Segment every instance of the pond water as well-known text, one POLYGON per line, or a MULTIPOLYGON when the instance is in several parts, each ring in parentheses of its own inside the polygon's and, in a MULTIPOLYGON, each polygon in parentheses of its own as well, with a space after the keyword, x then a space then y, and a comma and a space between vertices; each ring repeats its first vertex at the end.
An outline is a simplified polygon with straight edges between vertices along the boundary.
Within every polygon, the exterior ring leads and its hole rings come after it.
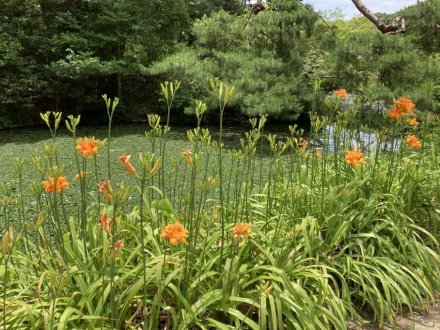
MULTIPOLYGON (((31 144, 42 141, 51 141, 50 133, 47 128, 37 127, 20 128, 0 130, 0 145, 4 145, 8 143, 23 144, 31 144)), ((250 129, 250 125, 242 126, 223 126, 223 139, 226 147, 230 148, 239 147, 240 144, 239 139, 244 136, 244 133, 250 129)), ((115 124, 112 128, 112 136, 116 138, 127 135, 142 136, 143 138, 148 126, 144 124, 115 124)), ((94 136, 101 139, 107 137, 107 127, 103 126, 95 127, 78 127, 77 136, 94 136)), ((168 136, 170 140, 177 139, 186 139, 186 130, 194 128, 187 126, 173 126, 168 136)), ((278 134, 281 136, 288 136, 288 125, 272 125, 267 129, 267 133, 278 134)), ((58 131, 57 137, 65 138, 72 135, 64 127, 58 131)), ((207 126, 212 134, 214 139, 218 138, 219 128, 212 126, 207 126)))
MULTIPOLYGON (((10 144, 14 144, 13 153, 28 155, 34 151, 36 146, 51 142, 51 138, 47 128, 37 127, 39 128, 18 128, 14 129, 0 130, 0 148, 10 144)), ((349 139, 348 145, 353 146, 357 145, 365 150, 374 149, 378 144, 377 137, 374 131, 344 130, 343 135, 349 139)), ((116 124, 112 129, 112 136, 116 139, 123 137, 132 137, 134 145, 138 144, 140 139, 144 139, 147 125, 143 124, 116 124)), ((240 126, 225 126, 223 129, 223 141, 226 148, 240 148, 240 138, 244 137, 244 133, 251 128, 249 124, 240 126)), ((102 126, 98 127, 78 127, 77 136, 93 136, 97 138, 102 139, 107 136, 107 127, 102 126)), ((287 138, 289 134, 288 124, 271 124, 264 127, 264 136, 271 134, 276 134, 278 138, 283 139, 287 138)), ((318 149, 322 147, 324 136, 328 137, 330 150, 334 149, 333 143, 334 127, 329 125, 325 127, 319 139, 313 142, 318 149)), ((186 132, 192 127, 184 126, 177 126, 172 128, 167 139, 174 140, 187 141, 186 132)), ((71 138, 71 134, 64 128, 59 130, 57 140, 62 142, 71 138)), ((208 127, 214 139, 218 138, 219 128, 214 126, 208 127)), ((263 143, 263 147, 258 150, 266 154, 270 151, 268 147, 267 143, 263 143)), ((391 149, 391 141, 385 144, 381 144, 381 148, 387 150, 391 149)), ((304 137, 308 139, 309 133, 309 127, 301 127, 304 131, 304 137)), ((12 155, 2 148, 0 150, 4 152, 2 158, 8 158, 12 155)), ((399 148, 399 140, 394 140, 394 149, 399 148)))
MULTIPOLYGON (((13 191, 18 192, 17 179, 18 177, 14 170, 14 159, 19 158, 25 160, 25 167, 23 171, 24 193, 28 201, 25 205, 25 212, 30 218, 35 217, 36 204, 31 187, 31 183, 39 185, 46 178, 37 173, 32 163, 32 156, 44 156, 44 145, 51 145, 52 141, 48 129, 40 128, 21 128, 0 131, 0 152, 2 159, 0 171, 0 184, 11 184, 13 191)), ((112 138, 110 152, 110 156, 112 172, 112 182, 125 182, 128 186, 136 184, 135 179, 127 175, 122 169, 117 157, 124 153, 131 154, 136 161, 140 152, 147 153, 152 151, 150 142, 145 138, 146 125, 140 124, 116 124, 112 130, 112 138)), ((75 145, 71 135, 66 129, 61 129, 57 137, 58 161, 64 168, 64 173, 70 180, 72 187, 65 192, 64 196, 67 207, 78 207, 78 183, 72 179, 78 172, 75 154, 75 145)), ((173 158, 180 157, 185 148, 190 147, 185 133, 190 127, 176 126, 169 132, 166 154, 173 158)), ((366 153, 368 153, 368 146, 374 148, 377 144, 376 136, 372 133, 347 130, 342 132, 347 136, 347 147, 357 145, 366 153)), ((226 148, 240 148, 240 140, 249 129, 251 125, 225 126, 223 140, 226 148)), ((103 140, 107 135, 107 127, 79 127, 77 136, 93 136, 103 140)), ((333 138, 334 130, 333 126, 327 126, 323 131, 322 136, 311 144, 318 149, 322 148, 322 140, 328 141, 330 150, 333 150, 333 138)), ((276 134, 281 139, 286 139, 289 135, 288 125, 268 125, 265 129, 264 134, 276 134)), ((107 153, 106 148, 97 157, 99 172, 96 176, 101 180, 107 178, 107 153)), ((257 152, 262 156, 270 155, 270 148, 266 139, 262 139, 262 144, 258 146, 257 152)), ((215 157, 211 157, 209 166, 212 166, 215 176, 217 164, 215 157)), ((218 137, 218 127, 209 127, 214 140, 218 137)), ((231 166, 230 160, 225 159, 224 167, 231 166)), ((269 160, 263 156, 258 164, 264 163, 269 160)), ((306 129, 303 136, 308 139, 309 133, 306 129)), ((90 160, 87 170, 91 167, 94 161, 90 160)), ((4 217, 0 215, 0 226, 4 217)), ((169 161, 167 168, 173 165, 169 161)), ((381 147, 389 148, 389 144, 381 147)))
MULTIPOLYGON (((374 130, 369 131, 351 130, 343 130, 342 133, 343 136, 347 137, 347 145, 353 148, 357 146, 368 154, 372 150, 373 150, 379 146, 383 151, 392 150, 397 150, 400 146, 400 139, 392 139, 386 142, 379 143, 377 135, 374 130)), ((333 151, 334 150, 333 137, 335 133, 335 128, 329 125, 324 128, 321 135, 322 137, 325 133, 329 140, 329 149, 333 151)))
MULTIPOLYGON (((30 152, 36 146, 51 142, 50 134, 47 128, 41 127, 33 127, 31 128, 18 128, 14 129, 0 130, 0 147, 10 144, 15 145, 14 150, 20 153, 26 153, 24 149, 30 148, 30 152)), ((145 132, 149 127, 145 124, 115 124, 112 128, 112 137, 116 139, 123 137, 133 137, 133 144, 138 144, 140 139, 145 139, 145 132)), ((240 148, 240 138, 244 137, 244 133, 251 129, 250 124, 245 125, 223 126, 223 142, 226 148, 240 148)), ((107 135, 107 127, 103 126, 95 127, 83 127, 79 126, 77 132, 77 137, 86 136, 94 136, 95 138, 104 139, 107 135)), ((184 126, 173 126, 168 136, 168 140, 179 140, 183 142, 187 141, 186 133, 188 129, 192 129, 194 127, 184 126)), ((282 125, 268 125, 265 129, 265 136, 269 133, 274 134, 281 138, 288 137, 289 132, 287 123, 282 125)), ((71 133, 62 127, 58 132, 57 137, 57 142, 60 143, 71 138, 71 133)), ((219 130, 217 126, 205 126, 209 129, 213 139, 218 139, 219 130)), ((305 131, 307 135, 307 129, 305 131)))

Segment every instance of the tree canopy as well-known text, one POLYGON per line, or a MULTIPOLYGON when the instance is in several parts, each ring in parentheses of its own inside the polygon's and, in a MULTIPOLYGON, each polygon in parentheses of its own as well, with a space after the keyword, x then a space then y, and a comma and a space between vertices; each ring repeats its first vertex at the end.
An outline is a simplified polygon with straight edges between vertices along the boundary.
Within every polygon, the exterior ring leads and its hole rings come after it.
POLYGON ((234 114, 248 116, 264 113, 279 119, 296 119, 300 113, 310 110, 313 101, 332 89, 346 87, 353 91, 379 93, 378 97, 387 97, 401 93, 411 94, 432 110, 439 109, 439 65, 440 29, 436 27, 440 20, 439 1, 427 0, 406 8, 392 15, 377 13, 373 15, 384 22, 389 22, 396 16, 405 17, 405 33, 391 36, 382 34, 365 18, 324 20, 313 8, 300 1, 273 0, 264 4, 265 10, 249 16, 249 8, 238 0, 203 0, 192 2, 181 0, 30 0, 25 2, 18 0, 5 0, 0 9, 0 68, 2 75, 0 82, 0 126, 31 123, 40 110, 54 109, 86 116, 99 121, 100 94, 120 96, 123 106, 119 116, 126 119, 142 117, 146 111, 157 111, 157 86, 160 81, 177 79, 183 82, 177 106, 190 112, 195 99, 202 99, 213 105, 207 82, 210 78, 217 78, 236 85, 238 92, 231 106, 234 114))

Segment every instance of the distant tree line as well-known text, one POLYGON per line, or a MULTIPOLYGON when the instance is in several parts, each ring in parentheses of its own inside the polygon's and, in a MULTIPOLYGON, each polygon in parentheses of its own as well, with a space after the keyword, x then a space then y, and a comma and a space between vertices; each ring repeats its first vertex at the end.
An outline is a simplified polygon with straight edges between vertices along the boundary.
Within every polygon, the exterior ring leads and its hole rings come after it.
MULTIPOLYGON (((4 0, 0 12, 0 127, 29 124, 34 123, 40 111, 53 110, 79 114, 93 122, 99 122, 103 114, 100 94, 121 97, 121 109, 118 120, 130 120, 144 118, 146 112, 160 111, 162 105, 158 101, 158 83, 165 80, 182 80, 182 87, 176 103, 176 111, 190 113, 196 99, 204 99, 212 109, 216 106, 209 90, 209 79, 220 79, 237 87, 237 94, 231 105, 231 116, 252 116, 264 113, 281 120, 292 120, 318 104, 323 95, 335 88, 344 87, 355 92, 372 94, 385 98, 403 94, 418 98, 423 106, 430 110, 438 109, 440 89, 439 85, 440 29, 434 28, 440 20, 440 3, 435 0, 427 0, 395 14, 406 18, 406 34, 390 36, 383 35, 363 17, 345 21, 336 15, 319 15, 310 7, 300 1, 274 0, 266 4, 263 12, 250 16, 248 7, 240 0, 203 0, 190 2, 183 0, 4 0)), ((377 14, 385 22, 392 16, 377 14)))

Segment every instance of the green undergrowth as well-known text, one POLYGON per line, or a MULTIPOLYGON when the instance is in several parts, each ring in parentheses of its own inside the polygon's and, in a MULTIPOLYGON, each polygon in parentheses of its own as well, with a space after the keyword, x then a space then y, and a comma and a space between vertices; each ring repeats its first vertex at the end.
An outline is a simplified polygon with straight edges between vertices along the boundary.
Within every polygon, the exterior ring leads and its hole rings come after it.
MULTIPOLYGON (((307 137, 293 125, 286 139, 264 134, 265 117, 254 119, 238 148, 227 149, 223 145, 223 126, 216 138, 199 124, 206 108, 200 101, 196 106, 197 128, 188 131, 186 142, 173 140, 171 128, 152 115, 143 138, 128 136, 112 137, 111 119, 118 102, 105 97, 110 123, 107 133, 95 138, 108 139, 88 158, 77 151, 78 119, 70 117, 67 124, 73 136, 57 136, 60 113, 42 115, 51 130, 53 140, 37 142, 33 151, 43 148, 36 157, 12 160, 15 177, 1 183, 0 220, 5 225, 2 235, 0 277, 1 281, 0 326, 6 329, 344 329, 350 319, 362 324, 367 317, 382 326, 395 323, 396 316, 404 310, 432 304, 439 289, 440 260, 438 247, 440 211, 439 159, 440 129, 438 118, 430 117, 413 127, 407 125, 406 117, 396 122, 384 115, 385 126, 376 132, 379 148, 353 144, 352 122, 357 109, 341 109, 338 97, 327 100, 327 116, 311 114, 312 130, 307 137), (175 244, 164 235, 164 228, 178 220, 184 229, 175 244), (41 182, 65 176, 71 186, 56 193, 41 182), (271 151, 265 157, 257 156, 264 138, 271 151), (409 135, 415 135, 422 146, 413 148, 406 142, 409 135), (251 227, 250 233, 237 234, 237 223, 251 227), (110 179, 107 195, 95 187, 110 179), (390 136, 401 143, 384 148, 379 145, 390 140, 390 136), (79 170, 88 172, 80 179, 72 179, 79 170), (347 161, 350 152, 358 152, 354 162, 347 161), (124 163, 117 158, 123 153, 131 155, 124 163), (330 123, 334 129, 335 135, 325 129, 330 123)), ((212 87, 218 98, 221 117, 235 89, 212 81, 212 87)), ((179 83, 162 85, 162 93, 170 111, 179 83)))

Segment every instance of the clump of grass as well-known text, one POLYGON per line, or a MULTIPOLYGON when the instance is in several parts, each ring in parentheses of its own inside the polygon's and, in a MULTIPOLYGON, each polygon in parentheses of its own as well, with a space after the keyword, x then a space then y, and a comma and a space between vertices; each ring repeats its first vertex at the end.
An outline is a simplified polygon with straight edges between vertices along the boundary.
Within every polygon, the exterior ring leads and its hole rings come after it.
POLYGON ((149 115, 146 148, 140 155, 130 155, 129 146, 117 157, 111 157, 111 120, 117 108, 117 100, 105 99, 109 120, 107 141, 92 138, 76 138, 80 118, 69 117, 66 123, 75 143, 70 145, 75 156, 77 180, 66 174, 69 170, 62 161, 68 150, 59 148, 56 133, 62 116, 58 113, 42 115, 54 138, 41 155, 33 159, 33 171, 21 160, 14 161, 17 179, 1 185, 0 215, 6 229, 2 235, 0 276, 2 280, 1 326, 5 328, 164 329, 212 328, 225 329, 345 329, 347 320, 352 318, 361 324, 368 314, 381 326, 394 323, 396 313, 432 301, 439 286, 440 257, 438 253, 440 178, 438 160, 439 130, 438 119, 425 119, 422 124, 413 125, 411 100, 398 99, 384 121, 390 126, 377 133, 375 149, 354 143, 353 125, 358 109, 340 109, 345 94, 340 91, 326 101, 329 117, 312 114, 312 129, 307 140, 296 126, 289 127, 290 135, 282 140, 271 134, 267 137, 271 154, 264 157, 258 155, 266 118, 250 119, 251 127, 241 141, 239 149, 224 151, 222 137, 222 117, 235 88, 213 82, 212 86, 219 99, 220 133, 217 141, 200 125, 207 106, 199 101, 195 106, 196 128, 188 131, 186 146, 176 153, 168 136, 173 97, 180 83, 161 85, 168 108, 166 125, 162 127, 159 115, 149 115), (387 130, 400 139, 400 148, 383 149, 387 130), (102 153, 104 142, 108 143, 107 156, 102 153), (325 127, 333 124, 332 135, 325 127))

